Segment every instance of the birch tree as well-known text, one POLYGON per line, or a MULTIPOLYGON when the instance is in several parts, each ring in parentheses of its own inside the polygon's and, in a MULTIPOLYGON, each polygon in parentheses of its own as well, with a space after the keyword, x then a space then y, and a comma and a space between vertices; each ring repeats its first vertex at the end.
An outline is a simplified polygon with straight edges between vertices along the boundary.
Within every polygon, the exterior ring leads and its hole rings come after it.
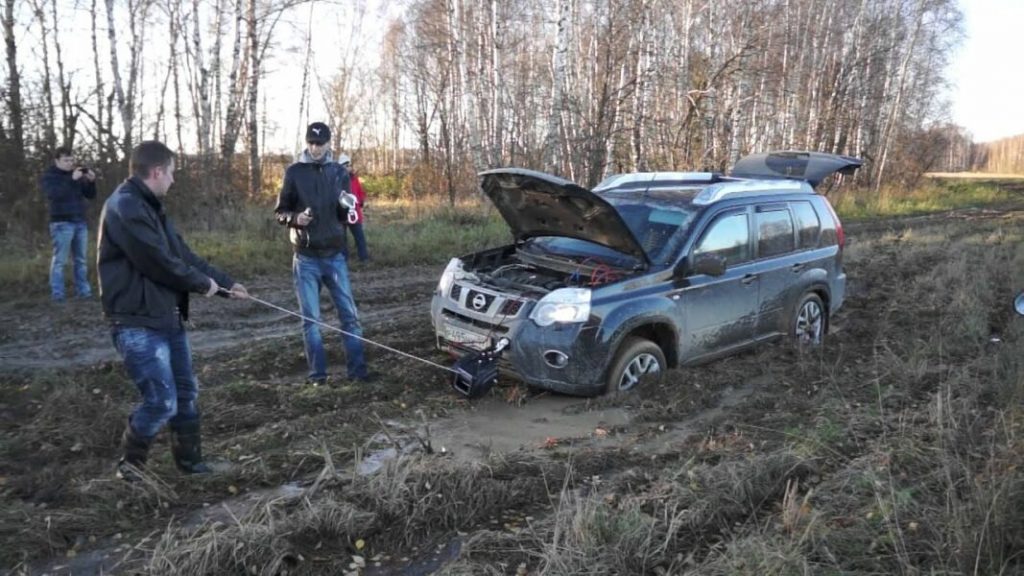
POLYGON ((15 35, 15 0, 4 0, 2 19, 8 79, 6 92, 5 96, 10 134, 6 139, 10 142, 10 155, 15 159, 15 170, 20 169, 24 162, 24 113, 21 92, 21 79, 18 67, 17 50, 15 35))

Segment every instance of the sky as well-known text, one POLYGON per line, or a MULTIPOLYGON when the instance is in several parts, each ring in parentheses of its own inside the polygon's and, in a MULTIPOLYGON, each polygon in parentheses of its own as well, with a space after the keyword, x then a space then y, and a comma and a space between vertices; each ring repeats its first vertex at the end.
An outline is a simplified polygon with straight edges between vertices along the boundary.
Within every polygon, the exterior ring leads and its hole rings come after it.
POLYGON ((1012 136, 1024 134, 1024 67, 1020 60, 1024 55, 1024 0, 961 0, 960 4, 965 17, 966 40, 953 58, 949 76, 954 86, 951 96, 953 104, 952 120, 968 129, 973 134, 975 142, 986 142, 1012 136))

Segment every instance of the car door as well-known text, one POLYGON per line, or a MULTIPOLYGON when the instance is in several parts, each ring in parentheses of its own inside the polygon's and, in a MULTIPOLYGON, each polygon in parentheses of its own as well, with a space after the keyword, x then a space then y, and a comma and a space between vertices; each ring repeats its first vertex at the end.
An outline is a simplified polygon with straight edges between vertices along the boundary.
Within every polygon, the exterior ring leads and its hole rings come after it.
POLYGON ((809 264, 796 251, 797 238, 792 215, 788 204, 783 202, 755 206, 753 219, 756 251, 756 264, 760 275, 756 337, 761 338, 771 337, 786 329, 789 302, 800 295, 793 292, 801 289, 800 277, 809 264))
POLYGON ((688 276, 686 285, 678 296, 678 305, 682 307, 685 333, 681 358, 685 361, 701 359, 747 343, 752 339, 755 325, 758 288, 758 276, 751 271, 753 257, 749 211, 745 207, 718 214, 704 229, 687 259, 691 265, 704 255, 725 258, 725 272, 720 276, 692 273, 688 276))

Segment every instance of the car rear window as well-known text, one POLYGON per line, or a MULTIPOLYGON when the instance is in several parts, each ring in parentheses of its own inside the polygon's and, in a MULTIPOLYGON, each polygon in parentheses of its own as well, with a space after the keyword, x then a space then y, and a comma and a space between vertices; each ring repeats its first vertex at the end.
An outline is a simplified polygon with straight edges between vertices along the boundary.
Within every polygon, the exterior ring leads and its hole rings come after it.
POLYGON ((769 210, 757 212, 756 217, 758 233, 758 257, 763 258, 786 253, 794 250, 794 232, 793 223, 788 210, 769 210))

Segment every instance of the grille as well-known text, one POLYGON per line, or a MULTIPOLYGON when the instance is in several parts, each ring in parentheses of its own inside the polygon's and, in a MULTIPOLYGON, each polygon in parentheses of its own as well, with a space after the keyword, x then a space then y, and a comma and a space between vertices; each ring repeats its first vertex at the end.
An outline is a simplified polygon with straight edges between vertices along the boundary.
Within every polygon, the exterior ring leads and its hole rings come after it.
POLYGON ((487 311, 493 302, 495 296, 474 290, 469 290, 464 304, 466 309, 467 309, 482 313, 487 311))
POLYGON ((451 286, 449 295, 452 300, 459 301, 460 296, 462 291, 462 286, 458 284, 453 283, 453 285, 451 286))
POLYGON ((461 314, 445 309, 441 313, 444 317, 487 330, 491 335, 499 335, 507 333, 509 329, 507 326, 493 324, 485 321, 477 320, 461 314))

